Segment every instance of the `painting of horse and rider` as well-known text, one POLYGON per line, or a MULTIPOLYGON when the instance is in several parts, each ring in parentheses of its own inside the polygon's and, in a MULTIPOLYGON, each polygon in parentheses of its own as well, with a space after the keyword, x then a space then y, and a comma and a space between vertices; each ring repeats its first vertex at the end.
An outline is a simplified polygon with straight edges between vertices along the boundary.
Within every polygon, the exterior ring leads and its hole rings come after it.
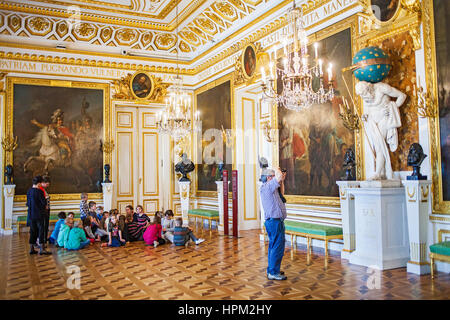
POLYGON ((99 182, 102 178, 103 155, 101 149, 100 143, 103 136, 103 90, 93 89, 14 84, 13 129, 14 135, 18 137, 19 145, 13 154, 14 172, 14 181, 16 185, 16 195, 26 194, 32 177, 38 174, 51 176, 50 193, 64 194, 86 192, 99 192, 99 182))

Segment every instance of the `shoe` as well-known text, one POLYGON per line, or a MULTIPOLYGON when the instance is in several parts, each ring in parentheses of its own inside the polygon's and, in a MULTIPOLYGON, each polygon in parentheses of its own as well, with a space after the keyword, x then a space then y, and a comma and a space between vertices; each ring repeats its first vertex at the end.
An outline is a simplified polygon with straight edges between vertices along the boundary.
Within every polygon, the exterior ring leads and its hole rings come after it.
POLYGON ((288 278, 284 275, 278 274, 276 275, 268 274, 267 276, 269 280, 285 280, 288 278))
POLYGON ((154 244, 154 248, 155 248, 159 245, 158 241, 154 241, 153 244, 154 244))
POLYGON ((30 255, 39 253, 34 249, 34 245, 31 245, 30 252, 29 253, 30 255))
POLYGON ((46 251, 46 248, 44 244, 41 244, 40 247, 39 255, 51 255, 52 253, 48 251, 46 251))
MULTIPOLYGON (((279 274, 281 275, 285 275, 285 272, 284 271, 280 271, 279 274)), ((267 278, 269 278, 269 274, 267 274, 267 278)))
POLYGON ((206 240, 201 238, 196 241, 195 242, 196 246, 197 245, 205 241, 206 240))

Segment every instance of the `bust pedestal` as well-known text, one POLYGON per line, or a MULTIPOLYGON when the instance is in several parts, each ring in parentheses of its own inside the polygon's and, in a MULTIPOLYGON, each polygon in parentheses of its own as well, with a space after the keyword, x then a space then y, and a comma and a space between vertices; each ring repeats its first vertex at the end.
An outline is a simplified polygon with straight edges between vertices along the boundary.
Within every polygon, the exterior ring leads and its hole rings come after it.
POLYGON ((431 181, 427 180, 404 180, 402 183, 405 189, 409 238, 410 252, 410 258, 407 264, 407 272, 413 273, 421 275, 430 273, 430 265, 427 259, 428 254, 427 237, 427 233, 429 218, 429 203, 431 187, 431 181))
MULTIPOLYGON (((217 188, 217 192, 219 208, 219 221, 218 228, 219 234, 223 235, 224 233, 224 210, 223 185, 223 181, 216 181, 217 188)), ((231 181, 228 181, 228 185, 230 182, 231 181)))
POLYGON ((12 225, 12 220, 13 208, 15 189, 15 185, 5 185, 3 186, 4 196, 4 204, 5 224, 3 229, 2 230, 2 234, 6 235, 10 235, 13 234, 12 225))
POLYGON ((359 188, 361 182, 357 181, 338 181, 336 182, 339 187, 339 192, 341 211, 342 220, 342 224, 344 243, 343 248, 341 252, 341 258, 348 260, 351 252, 355 251, 355 196, 349 193, 349 189, 359 188))
POLYGON ((188 214, 189 207, 190 193, 190 181, 178 181, 179 185, 181 208, 183 223, 183 227, 187 227, 189 225, 188 214))
POLYGON ((103 199, 103 203, 104 211, 110 211, 112 208, 113 188, 113 183, 102 183, 103 199))
POLYGON ((347 189, 350 194, 354 195, 355 199, 355 250, 350 254, 349 261, 350 263, 374 268, 382 270, 404 267, 409 259, 409 248, 406 207, 404 199, 405 195, 404 188, 380 187, 372 187, 370 188, 356 188, 351 190, 347 189))

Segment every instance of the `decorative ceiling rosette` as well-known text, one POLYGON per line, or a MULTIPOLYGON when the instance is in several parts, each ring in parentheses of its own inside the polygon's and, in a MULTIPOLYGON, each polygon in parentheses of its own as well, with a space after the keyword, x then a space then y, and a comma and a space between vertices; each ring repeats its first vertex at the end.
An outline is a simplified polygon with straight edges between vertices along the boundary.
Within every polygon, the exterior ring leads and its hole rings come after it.
POLYGON ((115 39, 119 45, 131 45, 137 40, 139 35, 136 29, 133 29, 128 28, 124 29, 121 29, 116 32, 115 39))
POLYGON ((74 25, 74 27, 72 31, 72 33, 77 40, 86 41, 88 41, 92 39, 96 36, 97 32, 97 26, 93 24, 89 23, 81 22, 83 23, 78 23, 74 25))
POLYGON ((176 36, 172 34, 166 33, 161 33, 163 34, 158 34, 155 39, 155 44, 158 49, 162 50, 166 50, 170 49, 175 45, 176 41, 176 36))

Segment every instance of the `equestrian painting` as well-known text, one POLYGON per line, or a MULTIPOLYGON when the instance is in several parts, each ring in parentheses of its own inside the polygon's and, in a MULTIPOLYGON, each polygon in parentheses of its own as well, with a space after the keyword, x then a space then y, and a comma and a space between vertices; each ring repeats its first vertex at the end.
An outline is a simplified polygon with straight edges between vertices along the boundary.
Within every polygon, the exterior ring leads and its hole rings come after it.
POLYGON ((98 181, 102 180, 103 155, 100 145, 103 134, 103 90, 14 84, 13 123, 13 134, 18 137, 19 146, 13 153, 16 190, 16 194, 25 194, 32 177, 38 174, 51 176, 50 193, 64 194, 84 192, 98 192, 98 181))

